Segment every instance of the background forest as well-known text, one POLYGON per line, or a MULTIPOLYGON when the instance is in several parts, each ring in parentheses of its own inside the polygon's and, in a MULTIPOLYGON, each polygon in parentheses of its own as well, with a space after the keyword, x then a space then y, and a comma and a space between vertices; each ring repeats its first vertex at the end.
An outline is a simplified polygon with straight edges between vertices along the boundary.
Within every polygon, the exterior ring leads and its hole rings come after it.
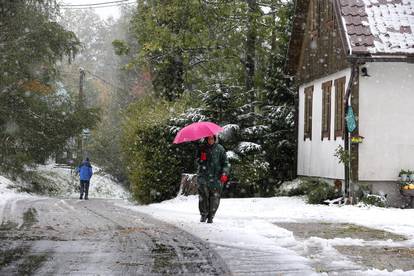
POLYGON ((46 162, 48 158, 58 156, 71 140, 74 149, 79 138, 83 141, 83 153, 76 152, 77 162, 84 154, 131 189, 135 198, 142 203, 157 202, 177 195, 181 173, 195 173, 194 158, 195 143, 173 145, 172 140, 179 129, 192 122, 209 120, 223 126, 226 130, 219 136, 219 142, 226 148, 231 164, 231 175, 225 191, 225 196, 273 196, 283 181, 295 177, 295 93, 283 72, 293 9, 292 1, 270 0, 215 1, 196 0, 144 1, 138 0, 136 5, 124 5, 119 19, 102 19, 92 10, 59 9, 54 1, 1 1, 2 21, 0 25, 1 107, 0 113, 2 170, 11 172, 26 165, 46 162), (80 67, 84 73, 82 95, 79 95, 80 67), (85 140, 81 133, 86 129, 92 130, 85 140))

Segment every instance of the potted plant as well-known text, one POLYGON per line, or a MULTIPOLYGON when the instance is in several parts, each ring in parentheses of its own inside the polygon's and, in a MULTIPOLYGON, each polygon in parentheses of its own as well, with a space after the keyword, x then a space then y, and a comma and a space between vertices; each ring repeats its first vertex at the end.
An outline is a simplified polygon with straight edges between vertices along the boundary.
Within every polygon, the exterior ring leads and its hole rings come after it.
POLYGON ((401 169, 399 173, 400 180, 403 182, 406 182, 408 179, 408 171, 407 171, 403 169, 401 169))
POLYGON ((408 170, 407 175, 408 173, 409 181, 410 182, 412 182, 413 184, 414 180, 414 171, 408 170))

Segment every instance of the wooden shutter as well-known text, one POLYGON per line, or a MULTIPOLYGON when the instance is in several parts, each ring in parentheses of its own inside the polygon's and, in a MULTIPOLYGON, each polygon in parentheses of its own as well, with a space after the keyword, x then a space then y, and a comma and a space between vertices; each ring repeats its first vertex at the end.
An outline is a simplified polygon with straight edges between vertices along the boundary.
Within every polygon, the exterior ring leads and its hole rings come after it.
POLYGON ((323 92, 322 99, 322 125, 321 127, 322 131, 321 136, 321 140, 323 140, 323 138, 328 138, 328 140, 330 139, 331 119, 331 93, 332 81, 327 81, 329 82, 324 82, 322 85, 322 94, 323 92))
POLYGON ((346 79, 347 78, 344 77, 337 79, 335 81, 335 133, 334 138, 339 137, 343 137, 344 131, 344 103, 345 87, 345 83, 346 79))
POLYGON ((311 86, 306 88, 304 93, 305 95, 304 105, 305 103, 304 114, 304 140, 308 139, 307 138, 311 140, 312 138, 312 112, 313 92, 313 86, 311 86))

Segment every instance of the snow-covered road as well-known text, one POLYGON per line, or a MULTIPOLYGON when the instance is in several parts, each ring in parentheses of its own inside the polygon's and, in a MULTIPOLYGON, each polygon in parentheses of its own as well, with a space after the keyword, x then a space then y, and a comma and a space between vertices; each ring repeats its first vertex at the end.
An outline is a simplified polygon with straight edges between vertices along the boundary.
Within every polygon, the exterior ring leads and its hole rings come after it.
POLYGON ((67 169, 50 166, 42 169, 53 179, 59 181, 59 186, 65 187, 65 198, 48 198, 19 193, 7 188, 16 184, 0 175, 0 254, 0 275, 32 273, 42 275, 59 275, 63 273, 74 275, 118 275, 169 275, 173 273, 215 275, 347 275, 414 275, 414 210, 387 208, 348 206, 327 206, 306 204, 303 198, 291 197, 223 199, 213 224, 199 223, 198 196, 180 196, 174 199, 146 206, 135 205, 119 198, 126 198, 126 192, 105 175, 93 177, 91 201, 82 201, 75 199, 78 195, 70 184, 71 173, 67 169), (110 197, 118 197, 111 201, 110 197))
POLYGON ((219 256, 199 239, 178 228, 154 219, 147 215, 120 207, 118 200, 98 199, 92 199, 88 201, 83 201, 75 199, 60 199, 30 197, 18 199, 10 199, 3 203, 0 231, 0 275, 169 275, 173 274, 190 275, 223 275, 228 274, 228 268, 219 256))

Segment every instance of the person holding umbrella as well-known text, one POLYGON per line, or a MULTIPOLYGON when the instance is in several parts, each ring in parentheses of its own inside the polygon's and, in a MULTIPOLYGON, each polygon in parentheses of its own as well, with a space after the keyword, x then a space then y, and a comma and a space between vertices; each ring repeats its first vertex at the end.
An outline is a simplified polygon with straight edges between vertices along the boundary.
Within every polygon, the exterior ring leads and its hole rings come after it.
POLYGON ((224 147, 216 142, 216 136, 209 136, 205 139, 208 141, 198 148, 196 153, 197 173, 197 181, 199 197, 199 209, 201 216, 200 222, 213 223, 214 216, 219 206, 222 189, 222 186, 228 181, 229 165, 224 147))
POLYGON ((213 223, 214 216, 219 206, 222 189, 222 186, 228 181, 229 169, 229 165, 224 147, 216 142, 216 134, 224 130, 223 128, 216 124, 211 122, 195 122, 181 129, 176 135, 173 143, 176 144, 198 140, 202 138, 206 138, 206 143, 204 143, 196 150, 197 180, 197 185, 199 196, 199 209, 201 216, 200 222, 213 223))

